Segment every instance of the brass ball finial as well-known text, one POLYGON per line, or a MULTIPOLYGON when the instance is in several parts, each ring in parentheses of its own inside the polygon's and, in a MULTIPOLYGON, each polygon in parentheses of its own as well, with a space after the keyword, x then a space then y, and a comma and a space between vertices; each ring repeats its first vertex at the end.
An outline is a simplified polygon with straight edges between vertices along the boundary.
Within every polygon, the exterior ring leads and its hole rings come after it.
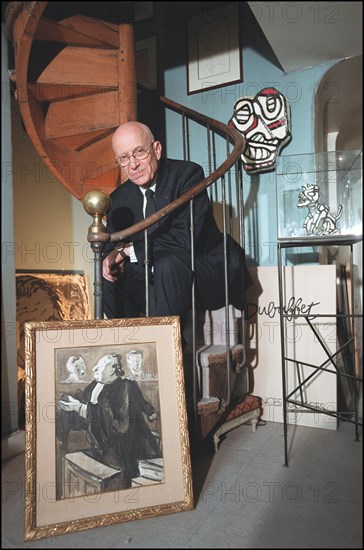
POLYGON ((96 241, 99 239, 104 241, 103 234, 107 233, 102 221, 102 217, 106 214, 110 207, 111 203, 110 197, 102 191, 95 189, 97 190, 92 190, 86 193, 83 199, 83 204, 85 211, 93 217, 93 222, 89 229, 89 233, 88 240, 96 241))
POLYGON ((111 202, 110 198, 107 194, 100 190, 92 190, 86 193, 83 199, 83 205, 86 212, 92 216, 98 215, 102 217, 106 214, 110 207, 111 202))

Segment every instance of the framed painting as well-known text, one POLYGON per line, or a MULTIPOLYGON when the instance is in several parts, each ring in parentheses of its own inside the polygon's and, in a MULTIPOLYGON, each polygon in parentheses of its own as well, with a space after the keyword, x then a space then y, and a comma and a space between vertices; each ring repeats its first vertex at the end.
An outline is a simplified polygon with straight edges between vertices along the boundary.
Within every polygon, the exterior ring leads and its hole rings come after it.
MULTIPOLYGON (((83 272, 67 271, 16 270, 16 289, 17 307, 16 311, 17 327, 17 347, 24 346, 24 337, 23 326, 26 321, 73 320, 91 319, 90 303, 87 278, 83 272)), ((24 369, 24 357, 18 365, 24 369)))
POLYGON ((88 278, 80 271, 16 270, 16 330, 17 352, 18 400, 19 413, 18 420, 20 429, 25 429, 25 347, 24 324, 31 321, 80 320, 91 319, 91 313, 88 286, 88 278))
POLYGON ((194 508, 179 317, 167 317, 105 320, 29 322, 25 324, 26 352, 26 526, 25 537, 26 541, 122 522, 189 510, 194 508))
POLYGON ((238 3, 226 5, 213 11, 208 11, 190 18, 188 22, 188 56, 187 79, 187 93, 191 94, 242 81, 242 60, 240 44, 239 11, 238 3))
POLYGON ((151 90, 157 89, 157 39, 156 35, 151 37, 137 41, 135 47, 135 58, 137 82, 143 86, 151 90))

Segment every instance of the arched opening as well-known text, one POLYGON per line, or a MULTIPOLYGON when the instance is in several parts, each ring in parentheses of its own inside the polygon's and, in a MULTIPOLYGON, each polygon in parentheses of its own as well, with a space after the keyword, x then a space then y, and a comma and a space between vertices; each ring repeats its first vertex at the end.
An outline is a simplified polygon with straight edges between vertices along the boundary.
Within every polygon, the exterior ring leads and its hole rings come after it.
POLYGON ((336 150, 362 149, 362 55, 343 60, 329 69, 322 79, 317 90, 315 100, 315 152, 322 152, 336 150))

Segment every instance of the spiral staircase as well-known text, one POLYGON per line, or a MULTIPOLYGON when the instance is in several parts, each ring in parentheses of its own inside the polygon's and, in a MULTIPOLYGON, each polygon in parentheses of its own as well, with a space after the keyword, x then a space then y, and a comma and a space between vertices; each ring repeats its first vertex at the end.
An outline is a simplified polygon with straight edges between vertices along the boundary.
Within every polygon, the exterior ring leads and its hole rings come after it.
MULTIPOLYGON (((6 14, 6 24, 8 35, 14 47, 14 65, 9 71, 24 126, 38 154, 63 186, 80 201, 91 191, 101 191, 109 195, 114 188, 122 183, 111 145, 112 134, 119 125, 127 121, 138 119, 138 89, 136 79, 132 2, 102 3, 123 5, 125 9, 119 9, 117 22, 89 15, 76 9, 71 16, 56 10, 57 5, 70 6, 102 4, 98 3, 32 2, 9 2, 6 14)), ((181 117, 183 157, 190 159, 189 123, 198 124, 206 131, 206 144, 210 174, 189 192, 148 219, 110 237, 111 241, 122 240, 149 226, 159 217, 167 215, 176 208, 191 199, 204 188, 212 187, 221 179, 223 186, 231 168, 237 168, 244 145, 244 139, 236 130, 220 122, 205 116, 162 96, 156 96, 157 102, 181 117), (226 141, 226 158, 217 166, 215 145, 218 138, 226 141)), ((214 421, 206 423, 206 432, 221 414, 221 405, 201 409, 203 414, 218 414, 214 421)), ((226 375, 228 382, 225 397, 217 399, 218 403, 230 403, 230 374, 226 375)), ((227 331, 227 374, 231 364, 229 342, 229 324, 226 320, 227 331)), ((239 238, 242 245, 243 219, 239 213, 239 238)), ((241 169, 236 169, 238 184, 242 187, 241 169)), ((223 212, 224 232, 229 223, 223 212)), ((223 188, 222 204, 225 209, 226 199, 223 188)), ((92 238, 97 241, 100 235, 94 234, 92 238)), ((244 204, 240 196, 237 202, 244 204)), ((219 195, 216 189, 212 194, 219 195)))
MULTIPOLYGON (((97 188, 109 193, 121 182, 111 147, 111 135, 122 122, 137 119, 136 100, 133 25, 126 22, 118 24, 107 21, 96 20, 83 14, 76 14, 61 20, 49 19, 47 2, 11 2, 7 8, 6 21, 8 34, 14 45, 15 69, 11 71, 11 79, 14 83, 24 126, 38 153, 48 167, 67 190, 81 200, 87 191, 97 188)), ((53 11, 56 3, 50 2, 53 11)))

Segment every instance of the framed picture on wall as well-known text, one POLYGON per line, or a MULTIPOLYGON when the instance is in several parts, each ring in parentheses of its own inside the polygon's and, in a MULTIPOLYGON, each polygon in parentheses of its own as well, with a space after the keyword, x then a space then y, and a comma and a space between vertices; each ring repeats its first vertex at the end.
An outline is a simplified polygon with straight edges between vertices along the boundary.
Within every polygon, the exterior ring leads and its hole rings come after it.
POLYGON ((188 21, 188 56, 187 79, 187 93, 191 94, 242 81, 242 60, 240 44, 239 11, 238 3, 233 3, 212 11, 208 11, 192 17, 188 21))
POLYGON ((152 37, 137 41, 135 46, 136 66, 136 70, 137 82, 143 86, 152 90, 157 88, 157 36, 152 36, 152 37))
POLYGON ((31 322, 25 324, 26 352, 26 481, 25 537, 27 541, 123 522, 190 510, 194 508, 179 317, 169 317, 104 320, 31 322))

